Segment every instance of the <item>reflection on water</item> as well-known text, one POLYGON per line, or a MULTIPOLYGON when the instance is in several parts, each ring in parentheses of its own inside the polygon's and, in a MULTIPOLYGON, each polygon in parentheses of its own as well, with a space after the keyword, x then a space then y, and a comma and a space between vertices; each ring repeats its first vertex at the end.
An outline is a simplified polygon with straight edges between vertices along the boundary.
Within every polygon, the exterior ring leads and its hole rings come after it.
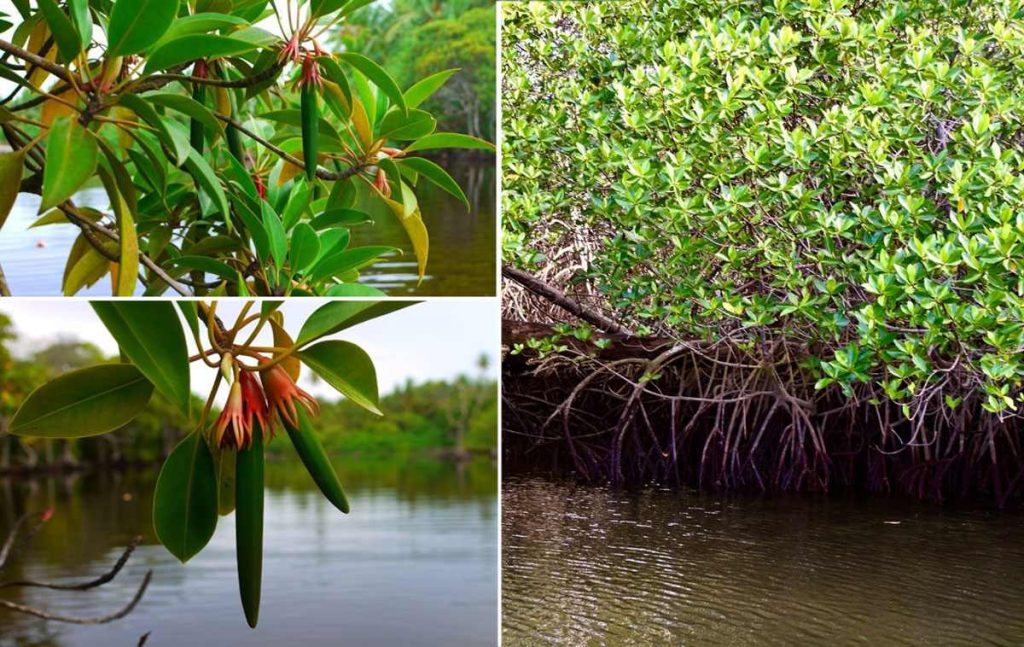
MULTIPOLYGON (((394 216, 384 212, 374 213, 374 223, 353 228, 353 245, 387 245, 400 247, 404 253, 363 272, 361 282, 377 287, 394 296, 492 296, 496 289, 495 231, 495 175, 493 162, 456 161, 444 164, 464 190, 471 205, 469 213, 457 200, 426 181, 415 190, 430 237, 430 251, 426 278, 418 285, 416 262, 405 232, 394 216)), ((66 224, 28 229, 38 216, 39 196, 21 193, 8 219, 0 231, 0 261, 14 296, 41 296, 60 295, 62 276, 67 255, 79 231, 74 225, 66 224)), ((103 188, 86 188, 74 197, 79 205, 104 210, 108 208, 109 201, 103 188)), ((108 276, 80 295, 110 296, 111 288, 108 276)))
POLYGON ((526 477, 506 477, 503 486, 503 636, 505 645, 582 644, 627 645, 862 644, 1021 644, 1024 640, 1024 527, 1020 514, 956 512, 880 499, 863 502, 806 499, 722 500, 663 492, 626 493, 526 477))
POLYGON ((94 474, 64 478, 0 480, 0 538, 22 510, 53 507, 56 514, 0 579, 28 578, 70 581, 95 576, 107 570, 133 535, 144 535, 144 542, 115 582, 86 593, 22 590, 16 595, 0 590, 5 598, 81 616, 106 613, 121 607, 131 596, 147 568, 155 571, 153 582, 139 607, 127 618, 108 625, 79 627, 41 621, 0 611, 0 644, 134 645, 143 633, 152 631, 148 645, 494 645, 497 637, 497 534, 496 467, 489 461, 460 464, 425 462, 361 465, 358 471, 340 469, 352 503, 352 514, 342 516, 317 492, 300 465, 268 464, 263 602, 258 630, 248 630, 240 609, 235 572, 233 516, 221 518, 215 537, 202 553, 183 566, 155 542, 150 524, 154 473, 94 474))

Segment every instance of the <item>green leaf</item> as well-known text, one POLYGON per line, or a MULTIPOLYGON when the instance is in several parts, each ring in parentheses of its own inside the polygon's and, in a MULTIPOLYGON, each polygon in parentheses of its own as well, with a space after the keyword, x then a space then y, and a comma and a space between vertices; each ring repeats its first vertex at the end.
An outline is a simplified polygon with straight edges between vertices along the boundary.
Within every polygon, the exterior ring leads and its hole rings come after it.
POLYGON ((326 211, 311 220, 310 225, 317 230, 323 230, 337 225, 346 226, 356 225, 369 223, 373 221, 372 217, 367 213, 353 209, 347 209, 343 208, 326 211))
POLYGON ((283 265, 287 251, 287 240, 285 231, 280 218, 277 214, 266 202, 262 202, 263 211, 262 216, 262 222, 264 230, 268 233, 270 254, 274 261, 277 268, 280 269, 283 265))
POLYGON ((298 221, 309 205, 311 196, 311 189, 308 183, 300 179, 294 184, 288 197, 288 200, 283 210, 281 218, 285 230, 291 230, 298 221))
POLYGON ((406 116, 399 111, 392 110, 385 115, 380 124, 379 131, 379 138, 398 140, 413 140, 421 138, 433 132, 436 127, 436 120, 427 112, 420 110, 410 110, 406 116))
POLYGON ((418 157, 401 158, 397 163, 412 169, 442 189, 461 201, 469 211, 470 205, 464 193, 458 184, 443 168, 427 159, 418 157))
POLYGON ((203 549, 212 537, 216 528, 218 513, 217 475, 210 451, 200 432, 196 431, 190 434, 177 445, 163 464, 155 487, 153 509, 153 519, 156 536, 163 546, 184 563, 203 549))
POLYGON ((237 271, 225 263, 216 259, 206 256, 197 256, 187 255, 167 260, 167 263, 176 267, 181 267, 193 270, 197 270, 211 274, 229 280, 234 280, 237 271))
POLYGON ((119 300, 115 301, 92 301, 91 305, 118 344, 121 350, 164 396, 177 405, 187 417, 190 413, 191 398, 189 362, 184 332, 173 305, 170 301, 119 300))
POLYGON ((226 222, 230 222, 227 197, 220 183, 219 179, 204 157, 197 151, 189 146, 189 152, 184 165, 190 172, 201 187, 214 201, 226 222))
POLYGON ((42 198, 39 213, 43 213, 67 200, 95 173, 98 162, 99 150, 93 135, 71 117, 65 116, 55 120, 47 136, 47 149, 43 180, 42 198))
POLYGON ((175 302, 188 324, 190 329, 195 336, 199 336, 199 330, 198 309, 195 301, 175 300, 175 302))
POLYGON ((327 335, 333 334, 359 324, 415 304, 415 301, 338 301, 325 304, 312 313, 305 322, 296 340, 297 344, 302 345, 327 335))
POLYGON ((155 45, 154 51, 169 41, 188 35, 208 33, 215 30, 233 26, 247 24, 247 21, 240 17, 214 12, 204 12, 176 19, 155 45))
POLYGON ((66 64, 74 61, 82 49, 82 40, 71 19, 57 4, 54 0, 38 0, 39 9, 48 25, 62 59, 66 64))
POLYGON ((296 450, 307 471, 326 498, 340 511, 347 514, 350 510, 349 503, 336 473, 304 408, 296 406, 298 426, 294 426, 285 421, 284 426, 296 450))
POLYGON ((375 370, 372 361, 366 352, 353 343, 337 340, 329 340, 308 347, 298 353, 300 359, 329 384, 354 403, 376 414, 381 415, 378 405, 378 390, 375 370))
POLYGON ((169 28, 177 15, 179 0, 116 0, 111 11, 107 32, 108 56, 123 56, 140 52, 157 41, 169 28))
POLYGON ((201 58, 219 58, 238 55, 257 49, 258 45, 248 41, 212 34, 190 34, 163 43, 150 54, 146 62, 145 72, 150 73, 201 58))
POLYGON ((289 254, 291 268, 293 272, 301 273, 308 269, 317 259, 320 253, 321 243, 313 227, 305 223, 299 223, 292 232, 291 247, 289 254))
POLYGON ((173 156, 175 166, 180 166, 187 158, 192 149, 188 138, 177 136, 176 132, 171 130, 166 122, 160 116, 149 102, 137 95, 126 92, 119 97, 118 102, 125 107, 131 110, 156 131, 155 134, 161 144, 169 150, 173 156))
POLYGON ((81 369, 64 374, 34 390, 25 400, 11 421, 9 431, 13 435, 54 438, 77 438, 102 434, 118 429, 136 417, 148 405, 154 387, 135 366, 128 364, 104 364, 81 369))
POLYGON ((447 148, 481 149, 491 151, 495 150, 494 145, 484 140, 463 134, 442 132, 428 135, 416 141, 405 149, 406 153, 414 151, 447 148))
POLYGON ((89 8, 88 0, 68 0, 68 5, 73 24, 82 44, 87 46, 91 43, 93 24, 91 15, 89 8))
POLYGON ((338 59, 348 64, 362 73, 370 80, 404 113, 409 113, 403 94, 394 79, 382 68, 376 63, 363 55, 352 52, 343 52, 336 55, 338 59))
POLYGON ((336 276, 365 267, 375 262, 384 254, 395 251, 395 247, 381 246, 365 246, 350 249, 322 258, 309 273, 310 278, 315 281, 330 277, 336 276))
POLYGON ((387 297, 386 293, 378 289, 368 285, 356 283, 345 283, 332 286, 326 291, 326 296, 337 297, 370 297, 374 298, 387 297))
POLYGON ((416 108, 443 86, 446 81, 460 69, 454 68, 437 73, 417 82, 404 93, 404 97, 407 105, 410 110, 416 108))
MULTIPOLYGON (((2 228, 16 201, 19 190, 24 169, 24 161, 27 148, 23 148, 18 150, 0 154, 0 228, 2 228)), ((63 214, 60 215, 63 220, 63 214)))
POLYGON ((209 108, 188 96, 170 93, 153 93, 145 95, 145 99, 154 104, 161 105, 193 118, 202 123, 204 127, 217 132, 223 131, 223 125, 209 108))

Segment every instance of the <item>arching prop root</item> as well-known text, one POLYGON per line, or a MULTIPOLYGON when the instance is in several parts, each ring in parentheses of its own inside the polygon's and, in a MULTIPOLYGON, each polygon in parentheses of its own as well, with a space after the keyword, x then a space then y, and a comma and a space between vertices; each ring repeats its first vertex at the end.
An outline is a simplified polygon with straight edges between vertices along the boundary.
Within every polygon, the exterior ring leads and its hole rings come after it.
POLYGON ((901 493, 932 500, 979 498, 1004 506, 1024 495, 1024 456, 1021 452, 1021 426, 1019 418, 1002 419, 982 411, 980 397, 948 380, 943 388, 920 394, 909 407, 909 419, 898 404, 887 401, 871 384, 855 385, 852 398, 836 390, 817 390, 807 366, 808 350, 782 340, 764 340, 746 347, 620 336, 604 351, 585 342, 561 340, 562 350, 539 355, 528 350, 513 355, 507 351, 523 341, 552 334, 550 327, 506 321, 503 369, 503 445, 509 468, 541 468, 574 473, 584 480, 625 486, 655 483, 722 491, 799 492, 856 491, 901 493), (947 394, 963 398, 962 405, 951 411, 943 402, 947 394))

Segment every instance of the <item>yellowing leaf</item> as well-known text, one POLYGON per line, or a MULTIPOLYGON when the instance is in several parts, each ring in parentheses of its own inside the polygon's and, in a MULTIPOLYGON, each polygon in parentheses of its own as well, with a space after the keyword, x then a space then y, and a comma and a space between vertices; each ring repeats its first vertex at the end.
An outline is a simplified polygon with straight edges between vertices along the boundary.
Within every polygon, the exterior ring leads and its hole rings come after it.
MULTIPOLYGON (((274 346, 276 347, 285 348, 293 346, 294 342, 288 334, 283 328, 278 320, 281 316, 279 312, 275 312, 270 316, 269 321, 273 332, 274 346)), ((299 379, 301 368, 301 363, 297 356, 293 354, 282 360, 280 364, 292 379, 296 381, 299 379)))

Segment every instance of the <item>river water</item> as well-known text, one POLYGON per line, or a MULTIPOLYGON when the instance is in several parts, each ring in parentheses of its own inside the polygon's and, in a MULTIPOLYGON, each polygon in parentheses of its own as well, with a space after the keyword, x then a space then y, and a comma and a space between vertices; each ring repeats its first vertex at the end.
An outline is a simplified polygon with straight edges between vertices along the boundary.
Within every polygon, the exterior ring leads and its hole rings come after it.
POLYGON ((327 503, 298 464, 268 464, 263 599, 259 625, 256 631, 247 628, 238 599, 234 554, 233 516, 222 518, 212 542, 184 566, 155 542, 151 528, 153 472, 99 474, 53 479, 0 479, 0 542, 20 510, 54 508, 54 515, 0 579, 29 578, 70 582, 95 577, 109 569, 131 537, 142 534, 144 542, 114 582, 88 592, 59 592, 23 589, 18 594, 0 588, 0 597, 72 615, 101 615, 121 608, 131 597, 147 569, 154 569, 153 582, 139 606, 127 618, 102 626, 77 626, 46 622, 0 610, 0 645, 129 646, 151 631, 147 646, 216 645, 495 645, 498 628, 497 593, 497 467, 489 460, 460 465, 437 461, 396 462, 360 466, 358 472, 339 467, 351 501, 352 513, 344 516, 327 503))
MULTIPOLYGON (((444 165, 464 190, 472 208, 468 212, 459 201, 425 181, 416 191, 430 239, 430 250, 426 276, 422 282, 418 281, 416 262, 406 235, 399 222, 383 210, 373 212, 374 223, 352 228, 352 245, 387 245, 401 248, 402 253, 363 271, 360 281, 383 290, 392 296, 493 296, 496 292, 496 268, 495 175, 493 162, 477 162, 457 159, 444 165)), ((0 262, 14 296, 59 296, 66 257, 80 230, 71 224, 53 225, 32 229, 28 228, 38 217, 39 196, 21 193, 7 221, 0 230, 0 262)), ((102 187, 90 187, 75 195, 78 205, 104 210, 108 208, 109 201, 102 187)), ((108 276, 79 295, 109 296, 112 288, 108 276)))
POLYGON ((723 499, 661 491, 629 493, 528 476, 506 476, 503 485, 503 636, 505 645, 661 645, 1024 644, 1024 517, 1019 514, 952 510, 891 499, 844 500, 807 498, 723 499))

